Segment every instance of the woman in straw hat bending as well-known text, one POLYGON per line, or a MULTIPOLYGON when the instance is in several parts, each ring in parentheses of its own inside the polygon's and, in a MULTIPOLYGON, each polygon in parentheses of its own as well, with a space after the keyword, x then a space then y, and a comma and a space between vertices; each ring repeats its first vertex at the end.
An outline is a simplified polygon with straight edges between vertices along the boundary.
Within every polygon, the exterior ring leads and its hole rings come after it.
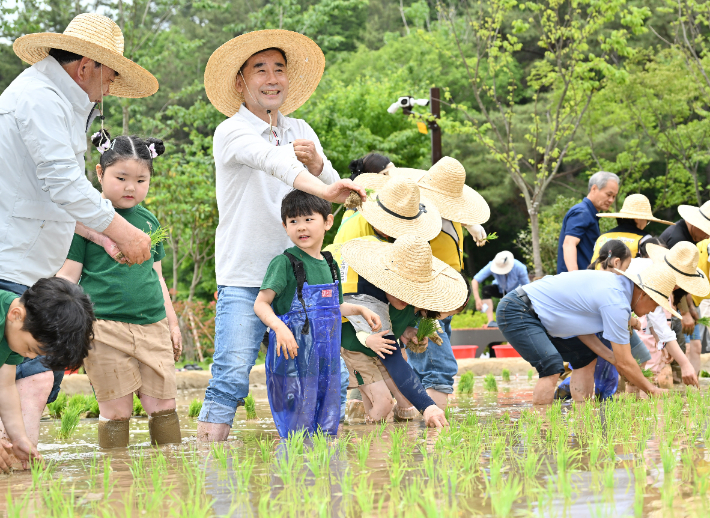
POLYGON ((316 89, 324 70, 325 58, 318 45, 306 36, 285 30, 265 30, 244 34, 225 43, 212 54, 205 69, 205 90, 212 104, 229 118, 218 126, 214 139, 219 224, 216 233, 216 271, 218 295, 213 376, 208 387, 198 425, 198 437, 202 440, 226 440, 238 405, 243 405, 249 390, 249 373, 254 364, 265 328, 252 310, 268 265, 272 259, 292 245, 281 223, 281 201, 294 187, 332 202, 343 202, 353 189, 364 197, 365 191, 348 180, 341 180, 325 156, 315 133, 305 121, 286 116, 307 101, 316 89))
POLYGON ((656 264, 635 275, 612 275, 607 272, 584 270, 546 277, 509 293, 501 300, 497 310, 497 322, 506 339, 521 355, 537 369, 540 378, 533 391, 533 404, 547 404, 552 402, 557 380, 564 371, 563 361, 567 361, 575 366, 572 376, 571 393, 574 401, 581 401, 594 395, 594 372, 598 355, 608 360, 632 383, 648 394, 659 394, 665 391, 652 385, 643 375, 630 350, 628 323, 632 311, 639 316, 646 315, 659 305, 675 314, 668 301, 676 283, 674 271, 667 265, 656 264), (613 353, 606 348, 595 334, 601 332, 603 337, 611 342, 613 353))
MULTIPOLYGON (((69 249, 75 231, 101 245, 112 255, 122 252, 126 262, 141 263, 151 257, 149 237, 122 218, 85 177, 86 132, 98 112, 93 108, 108 94, 123 97, 145 97, 157 92, 158 83, 150 73, 123 56, 123 38, 120 28, 108 18, 93 14, 81 14, 72 20, 63 34, 49 33, 31 34, 17 38, 12 48, 22 60, 32 65, 16 78, 0 96, 0 199, 0 220, 4 225, 0 240, 0 288, 20 294, 40 278, 53 276, 61 267, 69 249)), ((29 438, 37 443, 39 420, 46 402, 56 398, 63 372, 52 373, 37 358, 17 366, 17 383, 22 395, 21 404, 29 438)))

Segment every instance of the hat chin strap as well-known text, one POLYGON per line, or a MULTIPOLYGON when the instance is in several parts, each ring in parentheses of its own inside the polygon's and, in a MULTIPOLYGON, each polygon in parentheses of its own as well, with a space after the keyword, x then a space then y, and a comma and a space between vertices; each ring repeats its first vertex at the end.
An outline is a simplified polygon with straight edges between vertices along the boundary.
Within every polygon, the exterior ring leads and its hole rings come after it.
POLYGON ((269 142, 272 142, 273 136, 273 126, 271 116, 271 110, 265 108, 261 102, 256 99, 256 98, 251 92, 248 86, 241 70, 239 70, 239 74, 241 75, 243 82, 252 99, 264 109, 265 109, 267 114, 269 118, 269 142))

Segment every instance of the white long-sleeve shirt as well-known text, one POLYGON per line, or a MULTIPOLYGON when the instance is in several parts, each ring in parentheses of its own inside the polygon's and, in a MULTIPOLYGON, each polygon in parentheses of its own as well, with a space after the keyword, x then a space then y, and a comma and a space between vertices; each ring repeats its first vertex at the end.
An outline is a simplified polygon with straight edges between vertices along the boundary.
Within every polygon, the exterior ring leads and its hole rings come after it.
POLYGON ((93 105, 88 96, 52 57, 48 57, 21 73, 0 96, 0 279, 30 286, 40 278, 53 276, 64 263, 73 237, 76 220, 100 232, 110 224, 115 213, 110 201, 102 198, 85 176, 86 133, 92 118, 93 105))
POLYGON ((219 125, 214 135, 214 155, 216 170, 216 192, 219 215, 219 222, 216 233, 216 277, 218 285, 241 287, 260 287, 270 261, 292 245, 282 225, 280 212, 282 198, 291 191, 296 177, 307 169, 296 157, 293 145, 295 139, 307 139, 313 141, 324 162, 323 170, 318 178, 326 184, 332 184, 340 178, 325 155, 315 132, 305 121, 284 116, 280 113, 275 117, 274 136, 268 124, 242 106, 236 114, 219 125))

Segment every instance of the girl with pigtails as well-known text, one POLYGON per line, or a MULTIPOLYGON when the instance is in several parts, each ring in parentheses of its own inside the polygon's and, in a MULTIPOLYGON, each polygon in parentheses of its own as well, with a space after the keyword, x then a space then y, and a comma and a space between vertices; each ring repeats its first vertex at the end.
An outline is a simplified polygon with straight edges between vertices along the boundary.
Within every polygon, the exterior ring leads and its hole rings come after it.
MULTIPOLYGON (((75 234, 65 263, 57 275, 80 285, 93 301, 96 318, 92 348, 83 364, 94 389, 100 410, 98 430, 99 444, 102 448, 127 447, 129 440, 129 420, 133 411, 133 393, 137 394, 149 416, 150 439, 153 444, 180 443, 181 436, 175 401, 176 387, 174 362, 181 356, 182 341, 177 319, 162 274, 161 261, 165 254, 162 243, 154 244, 149 260, 139 265, 130 265, 114 260, 99 246, 75 234)), ((146 233, 154 233, 160 229, 160 223, 152 213, 141 204, 147 195, 153 170, 153 160, 166 151, 163 142, 156 138, 143 139, 136 136, 121 136, 111 140, 107 132, 103 130, 92 136, 92 141, 102 155, 96 169, 103 197, 111 202, 117 212, 131 224, 146 233)))

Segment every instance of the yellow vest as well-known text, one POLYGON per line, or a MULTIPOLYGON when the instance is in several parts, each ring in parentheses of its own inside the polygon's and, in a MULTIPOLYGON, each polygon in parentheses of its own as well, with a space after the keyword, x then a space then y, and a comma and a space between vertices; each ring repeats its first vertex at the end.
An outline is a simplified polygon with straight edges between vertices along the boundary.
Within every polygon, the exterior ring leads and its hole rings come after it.
MULTIPOLYGON (((709 273, 710 265, 708 259, 708 247, 710 244, 710 239, 706 239, 696 244, 699 252, 699 258, 698 267, 707 277, 709 273)), ((699 297, 692 294, 695 305, 698 306, 702 300, 710 298, 710 294, 704 297, 699 297)))
POLYGON ((452 222, 455 231, 457 235, 457 241, 449 234, 442 230, 434 239, 430 241, 433 256, 441 260, 459 272, 463 270, 463 233, 461 224, 457 222, 452 222))
POLYGON ((348 241, 362 237, 369 236, 377 236, 373 228, 366 220, 360 212, 347 211, 344 216, 333 242, 335 244, 348 242, 348 241), (348 212, 352 213, 345 219, 348 212))
MULTIPOLYGON (((598 258, 600 250, 605 243, 610 240, 620 240, 630 249, 632 258, 638 257, 639 241, 645 236, 628 232, 608 232, 600 236, 595 243, 593 256, 591 261, 592 263, 598 258)), ((596 269, 600 269, 600 265, 597 265, 596 269)))

